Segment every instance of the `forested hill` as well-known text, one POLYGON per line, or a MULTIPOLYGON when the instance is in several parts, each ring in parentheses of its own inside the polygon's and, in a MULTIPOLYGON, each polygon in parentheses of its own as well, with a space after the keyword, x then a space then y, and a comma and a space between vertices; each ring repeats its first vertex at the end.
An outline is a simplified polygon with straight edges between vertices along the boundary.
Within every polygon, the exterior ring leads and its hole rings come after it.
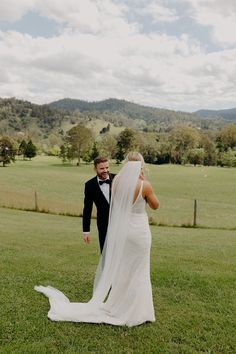
POLYGON ((100 120, 112 123, 115 127, 129 127, 140 130, 159 131, 168 131, 174 126, 178 124, 185 124, 204 129, 219 129, 228 122, 222 118, 215 118, 201 117, 195 114, 144 106, 123 100, 113 99, 109 99, 98 102, 90 102, 72 99, 65 99, 47 104, 39 105, 26 101, 13 98, 0 98, 0 135, 6 134, 10 135, 16 132, 34 131, 35 135, 47 135, 52 132, 56 134, 62 131, 62 127, 75 124, 82 121, 84 122, 100 120))
POLYGON ((33 128, 41 130, 44 132, 49 132, 55 128, 59 128, 64 118, 64 115, 62 111, 51 107, 45 104, 43 105, 39 105, 26 101, 20 100, 13 98, 5 98, 7 99, 0 98, 0 133, 10 133, 13 131, 22 131, 33 128))
POLYGON ((231 121, 235 121, 236 123, 236 108, 231 108, 233 109, 215 110, 200 110, 194 113, 202 117, 211 118, 220 117, 226 120, 231 121))
POLYGON ((125 100, 121 100, 112 98, 101 101, 91 102, 80 100, 67 98, 50 103, 49 106, 55 108, 59 109, 74 110, 78 110, 81 112, 94 112, 103 113, 122 114, 128 118, 135 119, 142 119, 147 122, 167 121, 166 122, 178 120, 185 121, 199 120, 199 116, 189 113, 157 108, 145 106, 130 102, 125 100))

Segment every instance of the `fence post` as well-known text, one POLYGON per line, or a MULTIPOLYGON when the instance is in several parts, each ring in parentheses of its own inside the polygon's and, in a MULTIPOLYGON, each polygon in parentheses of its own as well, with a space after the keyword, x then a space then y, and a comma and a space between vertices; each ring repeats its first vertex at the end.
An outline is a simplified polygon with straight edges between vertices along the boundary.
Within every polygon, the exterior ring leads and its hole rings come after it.
POLYGON ((38 201, 37 192, 35 189, 35 211, 38 211, 39 210, 38 205, 38 201))
POLYGON ((197 203, 197 199, 195 199, 194 202, 194 211, 193 226, 196 227, 197 225, 197 205, 198 207, 197 203))

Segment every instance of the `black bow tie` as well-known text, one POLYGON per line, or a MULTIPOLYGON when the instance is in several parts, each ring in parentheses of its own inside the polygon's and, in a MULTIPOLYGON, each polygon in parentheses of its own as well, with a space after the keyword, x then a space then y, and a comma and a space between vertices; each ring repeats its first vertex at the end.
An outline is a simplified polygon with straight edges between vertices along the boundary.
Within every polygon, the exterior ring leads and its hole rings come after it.
POLYGON ((101 185, 105 183, 110 184, 111 184, 111 183, 110 179, 105 179, 107 180, 99 180, 99 185, 101 185))

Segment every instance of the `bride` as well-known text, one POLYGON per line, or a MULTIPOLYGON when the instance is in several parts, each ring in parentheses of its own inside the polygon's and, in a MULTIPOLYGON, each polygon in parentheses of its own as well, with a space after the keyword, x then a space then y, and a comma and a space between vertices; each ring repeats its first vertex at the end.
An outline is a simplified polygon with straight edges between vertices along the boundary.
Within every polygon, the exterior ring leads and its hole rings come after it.
POLYGON ((103 252, 96 272, 92 299, 87 303, 73 303, 60 291, 50 286, 35 286, 35 290, 42 293, 49 298, 50 306, 48 318, 54 321, 67 321, 80 322, 103 323, 132 326, 138 325, 147 321, 155 321, 150 278, 150 258, 151 236, 147 215, 145 209, 146 203, 153 209, 159 208, 159 202, 153 191, 151 186, 144 176, 144 161, 142 155, 137 152, 130 152, 127 156, 123 167, 113 181, 110 214, 106 239, 103 252))

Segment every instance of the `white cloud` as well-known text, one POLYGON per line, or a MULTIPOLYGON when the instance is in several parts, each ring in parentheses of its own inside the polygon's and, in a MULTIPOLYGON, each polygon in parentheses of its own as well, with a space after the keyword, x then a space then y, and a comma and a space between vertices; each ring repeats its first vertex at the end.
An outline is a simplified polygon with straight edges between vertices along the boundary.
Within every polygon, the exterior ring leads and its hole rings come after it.
POLYGON ((184 0, 192 6, 192 10, 191 17, 197 21, 201 25, 210 27, 212 31, 212 36, 215 41, 221 44, 230 45, 236 44, 236 1, 234 0, 184 0))
POLYGON ((12 22, 18 20, 30 10, 33 10, 37 0, 17 0, 19 1, 11 0, 1 0, 0 5, 0 21, 8 21, 12 22))
MULTIPOLYGON (((128 5, 116 4, 110 0, 87 0, 88 7, 84 6, 82 0, 55 1, 51 0, 42 0, 35 3, 34 10, 62 24, 61 31, 58 36, 50 38, 36 37, 11 31, 5 32, 0 32, 0 97, 14 96, 40 103, 48 102, 65 97, 69 97, 90 100, 98 100, 110 97, 122 98, 145 104, 176 109, 196 109, 204 107, 226 107, 236 101, 236 92, 235 88, 236 76, 235 62, 236 58, 236 50, 232 49, 219 51, 214 53, 206 53, 199 40, 186 34, 178 36, 156 33, 146 34, 141 32, 138 24, 131 22, 127 19, 128 5)), ((30 2, 25 1, 17 14, 24 13, 30 2)), ((193 6, 197 6, 193 0, 188 0, 193 6)), ((195 16, 200 13, 196 9, 195 16)))
POLYGON ((154 23, 165 22, 173 22, 177 20, 178 20, 179 17, 177 15, 175 9, 170 9, 172 8, 167 7, 158 1, 154 1, 152 2, 147 4, 144 8, 140 10, 140 13, 146 14, 151 16, 154 23))
POLYGON ((93 35, 87 35, 76 32, 49 39, 39 38, 33 38, 29 36, 12 32, 1 36, 1 63, 2 69, 9 73, 10 77, 0 85, 0 96, 9 95, 11 87, 11 96, 27 98, 37 102, 48 102, 57 98, 68 97, 95 100, 111 97, 124 98, 146 104, 179 109, 185 107, 186 109, 199 108, 199 101, 204 107, 219 103, 219 99, 227 104, 236 95, 231 84, 236 81, 236 71, 233 64, 236 58, 236 51, 227 51, 205 55, 197 44, 192 44, 192 39, 186 36, 179 38, 162 35, 154 35, 147 37, 142 34, 133 34, 128 37, 120 38, 106 38, 93 35))
POLYGON ((119 33, 120 31, 124 33, 132 30, 133 26, 127 24, 123 17, 127 9, 127 7, 123 4, 116 4, 111 1, 113 0, 69 0, 65 1, 61 0, 56 1, 54 0, 42 0, 38 2, 37 7, 41 14, 59 23, 65 24, 68 28, 77 28, 80 32, 87 33, 105 33, 111 31, 119 33))

